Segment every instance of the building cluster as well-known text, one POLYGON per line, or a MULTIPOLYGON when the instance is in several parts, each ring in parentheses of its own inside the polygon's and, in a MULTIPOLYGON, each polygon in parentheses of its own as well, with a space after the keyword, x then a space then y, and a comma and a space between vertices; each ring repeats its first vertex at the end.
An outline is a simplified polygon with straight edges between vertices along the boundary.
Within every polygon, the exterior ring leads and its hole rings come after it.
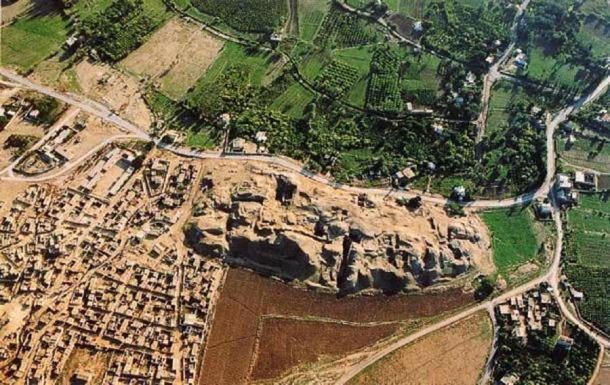
POLYGON ((514 336, 522 340, 524 345, 527 343, 528 337, 532 332, 543 332, 546 330, 556 330, 560 319, 552 293, 550 286, 542 285, 537 288, 510 298, 507 302, 501 304, 497 307, 496 312, 504 328, 514 336))
MULTIPOLYGON (((108 359, 101 374, 86 370, 68 374, 79 383, 126 384, 196 384, 198 363, 209 327, 209 318, 224 271, 221 265, 184 249, 172 232, 182 233, 180 218, 200 171, 193 163, 152 160, 139 170, 132 169, 134 151, 115 148, 104 152, 66 186, 32 185, 26 188, 10 202, 0 202, 0 302, 20 309, 28 321, 16 326, 13 332, 0 333, 0 382, 23 385, 54 383, 71 371, 82 350, 107 354, 108 359), (105 190, 114 194, 99 194, 105 190)), ((8 314, 0 313, 0 325, 5 326, 12 322, 8 314)))
POLYGON ((17 172, 28 175, 35 175, 47 172, 52 169, 58 167, 71 160, 72 156, 64 147, 74 136, 85 128, 84 123, 82 119, 78 119, 72 126, 66 125, 61 127, 56 131, 51 134, 43 144, 23 158, 15 168, 17 172))

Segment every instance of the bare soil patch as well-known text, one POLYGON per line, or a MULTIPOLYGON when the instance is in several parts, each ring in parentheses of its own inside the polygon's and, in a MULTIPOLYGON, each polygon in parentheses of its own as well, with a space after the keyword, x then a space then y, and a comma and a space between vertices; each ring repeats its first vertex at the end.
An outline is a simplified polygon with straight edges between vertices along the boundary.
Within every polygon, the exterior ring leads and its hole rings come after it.
POLYGON ((300 328, 310 328, 309 332, 293 333, 288 326, 259 324, 263 315, 279 315, 291 317, 304 317, 366 323, 371 322, 395 322, 433 316, 458 308, 472 302, 472 295, 457 289, 451 289, 439 294, 396 296, 361 296, 338 298, 333 295, 298 289, 283 283, 263 277, 248 271, 231 268, 228 273, 216 310, 199 380, 200 385, 231 385, 244 384, 255 377, 275 375, 290 369, 290 365, 318 359, 325 354, 338 354, 336 349, 340 348, 342 353, 348 352, 385 337, 391 334, 387 329, 358 329, 362 335, 353 345, 340 344, 355 332, 345 328, 341 331, 326 323, 300 324, 300 328), (264 341, 265 328, 286 329, 284 336, 275 341, 264 341), (260 364, 254 361, 257 339, 261 330, 263 337, 259 344, 258 354, 260 364), (288 344, 294 347, 295 351, 279 349, 288 344), (312 341, 314 335, 317 341, 312 341), (274 362, 268 363, 273 358, 274 362))
POLYGON ((62 374, 60 374, 58 384, 61 385, 69 385, 73 384, 72 379, 75 373, 86 374, 91 374, 92 383, 96 384, 101 382, 107 367, 110 360, 110 353, 99 351, 92 351, 82 348, 75 348, 69 357, 62 374))
POLYGON ((268 318, 264 320, 262 334, 259 344, 259 352, 254 369, 251 376, 252 380, 263 380, 276 378, 294 366, 314 362, 322 356, 333 356, 342 355, 365 347, 390 336, 397 330, 397 323, 368 326, 349 325, 332 322, 325 322, 284 318, 268 318))
MULTIPOLYGON (((1 170, 8 166, 19 154, 17 149, 6 145, 8 138, 14 135, 20 135, 30 137, 33 139, 29 146, 34 144, 36 141, 44 136, 45 132, 43 126, 31 124, 20 117, 15 117, 0 133, 0 170, 1 170)), ((26 148, 21 150, 25 152, 26 148)))
POLYGON ((596 377, 592 380, 591 385, 603 385, 610 384, 610 354, 606 351, 604 355, 602 364, 596 377))
POLYGON ((108 66, 101 64, 94 64, 86 60, 76 65, 75 70, 78 83, 86 95, 103 103, 109 106, 119 115, 144 129, 148 129, 151 124, 151 115, 140 91, 138 81, 113 69, 108 66))
POLYGON ((194 85, 201 75, 215 59, 224 43, 202 30, 196 25, 174 18, 169 21, 160 29, 143 45, 123 60, 122 64, 130 71, 159 82, 163 90, 173 98, 179 98, 185 94, 190 87, 194 85))
POLYGON ((5 26, 3 25, 11 23, 14 19, 18 17, 30 8, 31 4, 31 0, 18 0, 14 2, 6 5, 2 4, 2 9, 0 13, 0 25, 5 26))
POLYGON ((398 350, 374 364, 349 382, 350 385, 363 384, 396 385, 470 385, 475 384, 484 366, 490 349, 493 336, 491 323, 485 312, 480 312, 474 315, 398 350))

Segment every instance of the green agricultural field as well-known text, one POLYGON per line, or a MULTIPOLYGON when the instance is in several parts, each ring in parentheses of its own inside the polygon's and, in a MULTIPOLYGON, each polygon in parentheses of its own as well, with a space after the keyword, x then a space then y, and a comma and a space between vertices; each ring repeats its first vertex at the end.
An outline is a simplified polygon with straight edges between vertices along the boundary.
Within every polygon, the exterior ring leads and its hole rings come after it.
POLYGON ((376 23, 349 12, 345 11, 337 5, 333 5, 330 10, 326 15, 314 40, 314 42, 317 46, 327 48, 344 48, 376 43, 381 41, 385 38, 376 23))
POLYGON ((368 80, 368 76, 373 53, 372 47, 366 46, 362 47, 350 48, 335 51, 334 53, 336 58, 348 63, 356 69, 358 73, 358 78, 347 94, 347 101, 352 104, 357 106, 364 107, 366 99, 366 89, 368 80))
POLYGON ((298 2, 297 8, 298 10, 299 35, 300 39, 310 42, 313 41, 330 7, 330 2, 327 0, 304 0, 298 2))
POLYGON ((112 4, 113 0, 79 0, 74 3, 74 5, 68 9, 70 13, 75 12, 81 20, 85 20, 90 18, 97 13, 102 11, 112 4))
POLYGON ((271 103, 270 108, 279 112, 281 112, 295 118, 300 118, 303 114, 306 107, 314 98, 314 94, 305 88, 299 83, 293 80, 291 85, 271 103))
POLYGON ((487 120, 487 124, 485 134, 489 136, 497 132, 504 132, 508 127, 508 122, 510 115, 510 110, 515 103, 519 102, 523 102, 527 103, 529 100, 527 91, 521 85, 503 80, 494 85, 489 102, 489 108, 487 120))
POLYGON ((399 0, 398 5, 398 12, 414 18, 420 20, 424 18, 425 11, 426 5, 432 1, 430 0, 399 0))
POLYGON ((493 43, 497 40, 506 42, 510 34, 510 26, 514 13, 514 9, 504 7, 496 2, 488 2, 482 7, 477 6, 479 2, 474 0, 466 1, 447 0, 442 2, 433 2, 426 8, 425 17, 427 22, 423 25, 427 29, 422 41, 427 46, 461 61, 466 61, 477 66, 485 66, 484 58, 493 52, 493 43))
POLYGON ((23 71, 28 71, 61 48, 63 42, 67 39, 69 32, 68 20, 58 13, 52 13, 47 15, 33 16, 29 16, 21 18, 7 27, 3 27, 1 32, 0 57, 0 63, 4 66, 13 66, 23 71))
MULTIPOLYGON (((153 31, 164 21, 171 16, 162 0, 145 0, 141 1, 129 0, 115 0, 108 4, 103 0, 102 4, 98 4, 95 12, 91 12, 87 7, 83 6, 80 10, 83 14, 81 18, 82 22, 82 32, 89 40, 89 44, 99 52, 103 58, 113 62, 118 61, 140 46, 153 31)), ((78 7, 75 11, 79 11, 78 7)))
POLYGON ((210 132, 205 130, 193 131, 195 130, 188 130, 185 142, 186 146, 203 149, 207 149, 214 148, 217 144, 210 132))
POLYGON ((527 77, 545 83, 554 83, 566 86, 573 86, 579 82, 584 67, 568 63, 560 57, 553 55, 545 55, 542 47, 537 47, 529 51, 529 62, 527 72, 527 77))
POLYGON ((578 205, 568 212, 568 225, 566 253, 568 261, 565 270, 570 282, 579 290, 584 293, 584 299, 578 305, 581 314, 608 333, 610 329, 610 303, 608 299, 610 292, 610 241, 610 202, 600 194, 587 195, 582 194, 578 205))
POLYGON ((533 226, 533 218, 528 208, 516 208, 512 209, 487 211, 482 214, 482 218, 490 230, 493 250, 493 258, 499 273, 505 278, 508 278, 511 271, 517 267, 525 263, 534 259, 537 255, 539 245, 537 239, 533 226))
POLYGON ((261 85, 265 77, 272 62, 270 53, 252 52, 248 52, 246 48, 236 43, 231 42, 227 42, 224 46, 220 54, 199 80, 197 84, 204 84, 214 82, 221 74, 232 66, 237 64, 249 67, 250 71, 249 76, 250 83, 254 85, 261 85))
POLYGON ((575 143, 568 145, 566 139, 558 139, 558 143, 557 147, 560 153, 562 159, 571 165, 588 168, 606 173, 610 173, 610 143, 605 143, 595 139, 582 137, 578 136, 575 143))
POLYGON ((281 27, 286 20, 288 12, 288 2, 285 0, 191 0, 192 4, 198 9, 207 14, 218 17, 225 23, 239 31, 261 33, 269 32, 281 27))

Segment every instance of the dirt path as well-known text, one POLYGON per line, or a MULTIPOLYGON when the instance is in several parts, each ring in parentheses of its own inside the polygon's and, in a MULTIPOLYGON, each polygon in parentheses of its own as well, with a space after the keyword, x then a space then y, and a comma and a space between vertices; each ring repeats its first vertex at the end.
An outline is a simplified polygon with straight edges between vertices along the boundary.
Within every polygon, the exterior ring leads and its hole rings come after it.
POLYGON ((491 91, 494 83, 502 77, 502 76, 499 70, 511 53, 515 45, 516 31, 518 24, 528 5, 531 0, 525 0, 522 4, 518 6, 511 28, 511 42, 505 50, 502 55, 491 67, 483 79, 483 92, 481 98, 481 111, 475 122, 478 130, 475 143, 480 143, 483 139, 487 123, 487 119, 489 108, 489 102, 491 95, 491 91))

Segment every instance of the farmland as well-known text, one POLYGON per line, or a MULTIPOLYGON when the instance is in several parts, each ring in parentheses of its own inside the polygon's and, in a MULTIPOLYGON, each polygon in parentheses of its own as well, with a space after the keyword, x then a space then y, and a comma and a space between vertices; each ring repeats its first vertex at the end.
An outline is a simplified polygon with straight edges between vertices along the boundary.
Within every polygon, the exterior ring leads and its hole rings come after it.
POLYGON ((482 213, 482 218, 490 230, 492 238, 493 254, 494 261, 500 275, 505 278, 509 277, 510 272, 520 265, 532 260, 536 257, 539 245, 534 231, 532 215, 527 208, 516 208, 518 209, 497 210, 489 211, 482 213))
POLYGON ((314 39, 330 7, 328 0, 304 0, 299 2, 298 2, 299 38, 305 41, 312 42, 314 39))
POLYGON ((604 75, 603 65, 599 65, 598 59, 607 55, 607 44, 610 40, 599 14, 600 10, 593 4, 580 7, 569 1, 556 1, 545 0, 532 3, 525 15, 525 21, 518 30, 519 44, 524 50, 527 55, 529 62, 523 75, 540 83, 569 90, 581 91, 604 75))
POLYGON ((476 382, 484 365, 491 346, 493 334, 491 323, 486 313, 480 312, 425 337, 390 354, 366 369, 350 381, 349 385, 377 384, 382 385, 469 385, 476 382))
POLYGON ((221 41, 202 31, 195 24, 189 24, 174 18, 157 31, 140 47, 124 59, 121 63, 127 70, 140 76, 146 77, 160 84, 162 90, 175 99, 181 98, 196 82, 216 58, 223 45, 221 41), (151 62, 150 57, 156 58, 151 62))
POLYGON ((340 9, 338 5, 332 5, 330 10, 326 15, 314 40, 315 44, 320 47, 333 48, 343 48, 375 43, 381 41, 383 37, 376 24, 340 9))
POLYGON ((610 203, 599 194, 587 195, 583 194, 579 205, 568 212, 568 232, 566 252, 567 260, 566 272, 570 281, 576 288, 584 293, 584 299, 577 305, 583 317, 591 321, 606 332, 610 332, 610 306, 607 300, 610 290, 610 259, 607 252, 610 248, 610 203))
POLYGON ((233 28, 241 31, 250 32, 258 32, 263 33, 272 31, 279 27, 284 22, 287 15, 287 10, 288 2, 283 0, 192 0, 192 4, 201 11, 208 14, 219 18, 233 28))
POLYGON ((52 2, 48 5, 37 5, 40 9, 35 8, 29 13, 21 17, 10 25, 2 28, 2 38, 0 44, 0 63, 5 66, 12 66, 22 71, 28 71, 61 48, 69 33, 69 22, 61 13, 59 9, 55 9, 52 2))
POLYGON ((472 295, 463 293, 456 289, 440 294, 382 297, 350 297, 338 299, 334 296, 297 289, 243 270, 230 269, 219 300, 203 364, 200 384, 241 384, 255 374, 261 377, 274 376, 296 364, 303 365, 319 359, 326 349, 334 356, 342 355, 390 335, 399 322, 412 322, 463 306, 472 301, 472 295), (271 328, 291 337, 290 344, 295 347, 303 345, 302 349, 286 349, 281 342, 265 336, 265 328, 271 328), (257 329, 262 327, 263 337, 257 344, 257 329), (341 326, 336 321, 349 321, 353 327, 341 326), (252 359, 256 359, 254 373, 250 373, 252 359), (371 326, 385 321, 385 326, 371 326), (304 333, 295 333, 295 328, 304 333), (257 345, 259 350, 254 354, 257 345))
POLYGON ((356 326, 333 322, 268 317, 262 323, 262 332, 258 346, 259 353, 251 377, 254 381, 274 379, 279 377, 294 366, 314 362, 322 356, 338 356, 349 353, 373 344, 378 341, 390 337, 398 328, 398 324, 382 324, 370 326, 356 326), (298 347, 293 341, 299 341, 298 347), (332 336, 332 338, 326 338, 322 336, 332 336), (303 336, 310 336, 310 338, 303 338, 303 336))
POLYGON ((434 49, 447 54, 457 59, 471 63, 476 66, 482 66, 486 57, 498 50, 494 41, 507 42, 509 35, 509 29, 514 13, 496 2, 487 2, 481 7, 475 8, 469 4, 451 0, 443 2, 433 2, 426 9, 425 27, 428 31, 425 35, 423 40, 426 45, 434 49), (464 28, 467 24, 468 28, 464 28))
POLYGON ((141 2, 130 0, 116 0, 106 7, 100 6, 100 11, 92 14, 84 10, 82 33, 87 37, 91 47, 98 50, 102 57, 110 61, 118 61, 140 46, 147 38, 149 33, 153 31, 165 20, 170 16, 161 0, 148 0, 141 2))
POLYGON ((561 154, 561 158, 571 165, 584 167, 606 173, 610 173, 610 144, 599 140, 595 137, 576 136, 576 141, 572 144, 568 144, 565 139, 560 140, 557 147, 561 154))

